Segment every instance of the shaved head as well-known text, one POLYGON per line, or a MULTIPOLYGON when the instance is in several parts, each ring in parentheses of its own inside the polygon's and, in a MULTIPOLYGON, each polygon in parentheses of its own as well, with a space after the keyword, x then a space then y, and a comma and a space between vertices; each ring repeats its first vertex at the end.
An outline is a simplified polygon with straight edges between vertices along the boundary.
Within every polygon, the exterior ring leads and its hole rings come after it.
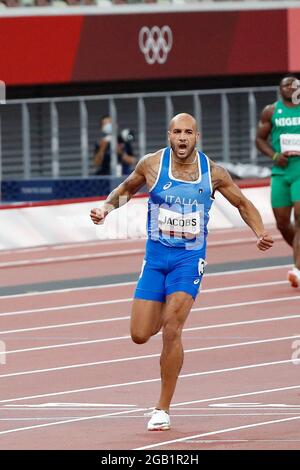
POLYGON ((188 163, 190 159, 194 159, 195 149, 196 145, 199 140, 200 136, 197 123, 194 117, 187 113, 181 113, 174 116, 171 120, 169 125, 168 136, 169 142, 173 152, 178 160, 188 163))
POLYGON ((290 75, 292 76, 287 76, 282 79, 280 83, 280 93, 282 97, 285 102, 292 103, 293 101, 293 95, 296 90, 299 89, 300 83, 296 76, 290 75))
POLYGON ((291 83, 295 81, 298 81, 297 77, 296 77, 292 75, 288 75, 288 76, 283 77, 281 81, 280 82, 280 86, 285 85, 288 83, 291 83))
POLYGON ((187 113, 182 113, 175 115, 171 120, 169 126, 169 131, 171 131, 174 127, 181 126, 184 124, 185 127, 190 127, 196 132, 198 132, 198 126, 196 121, 194 117, 191 115, 187 113))

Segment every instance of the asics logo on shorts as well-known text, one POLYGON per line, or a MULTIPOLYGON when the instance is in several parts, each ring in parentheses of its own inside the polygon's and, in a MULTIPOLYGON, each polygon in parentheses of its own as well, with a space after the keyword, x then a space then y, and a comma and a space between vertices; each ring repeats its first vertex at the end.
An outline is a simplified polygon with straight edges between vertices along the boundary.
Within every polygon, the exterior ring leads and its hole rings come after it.
POLYGON ((153 26, 151 29, 146 26, 142 27, 139 33, 139 46, 142 53, 144 54, 146 62, 151 65, 155 63, 162 64, 166 62, 169 53, 172 47, 173 41, 173 37, 172 32, 169 26, 166 25, 161 28, 157 26, 153 26))
POLYGON ((165 190, 169 189, 172 185, 172 182, 169 182, 167 183, 163 186, 164 191, 165 190))
POLYGON ((194 282, 195 286, 197 284, 199 284, 200 280, 201 279, 196 279, 194 282))

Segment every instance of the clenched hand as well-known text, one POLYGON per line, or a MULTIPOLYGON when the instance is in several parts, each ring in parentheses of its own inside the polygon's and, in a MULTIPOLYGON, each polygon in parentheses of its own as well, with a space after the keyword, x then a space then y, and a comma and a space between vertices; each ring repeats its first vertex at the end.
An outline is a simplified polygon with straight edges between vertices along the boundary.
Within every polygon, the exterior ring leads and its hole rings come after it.
POLYGON ((98 225, 103 224, 106 216, 107 216, 108 212, 108 211, 103 208, 95 208, 91 210, 90 216, 94 224, 98 225))
POLYGON ((271 236, 271 235, 268 234, 268 232, 264 232, 258 239, 257 244, 258 249, 262 251, 265 251, 272 247, 274 242, 271 236))

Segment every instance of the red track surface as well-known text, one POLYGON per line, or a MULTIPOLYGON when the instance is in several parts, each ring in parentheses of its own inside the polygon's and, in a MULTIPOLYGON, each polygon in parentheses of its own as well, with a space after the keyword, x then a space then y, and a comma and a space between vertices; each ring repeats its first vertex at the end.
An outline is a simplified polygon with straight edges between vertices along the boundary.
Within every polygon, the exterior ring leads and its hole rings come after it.
MULTIPOLYGON (((159 357, 162 336, 158 335, 147 344, 139 346, 132 343, 128 335, 131 300, 135 284, 131 283, 2 297, 0 301, 0 337, 7 349, 6 364, 0 364, 0 449, 192 449, 300 449, 300 364, 296 365, 292 357, 300 347, 300 290, 292 289, 285 280, 288 266, 209 275, 203 281, 202 290, 186 323, 184 333, 185 360, 171 410, 172 428, 169 432, 151 433, 146 431, 147 419, 144 415, 155 403, 159 393, 159 357)), ((144 241, 122 241, 5 252, 0 253, 0 278, 2 286, 138 272, 142 262, 144 241)), ((290 249, 278 239, 273 249, 265 254, 258 252, 250 230, 230 230, 211 233, 208 260, 210 264, 291 255, 290 249)))

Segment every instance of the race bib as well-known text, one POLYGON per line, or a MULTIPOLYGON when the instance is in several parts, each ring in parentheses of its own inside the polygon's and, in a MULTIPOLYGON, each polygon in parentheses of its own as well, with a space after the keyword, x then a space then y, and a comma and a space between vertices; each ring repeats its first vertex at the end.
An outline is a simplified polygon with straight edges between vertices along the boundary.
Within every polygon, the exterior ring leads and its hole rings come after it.
POLYGON ((280 137, 280 143, 281 151, 282 153, 287 152, 291 155, 300 155, 300 133, 298 134, 281 134, 280 137))
POLYGON ((183 214, 163 208, 159 208, 158 223, 159 228, 163 233, 170 234, 172 233, 174 236, 185 237, 189 238, 192 236, 193 238, 200 233, 200 211, 183 214))

